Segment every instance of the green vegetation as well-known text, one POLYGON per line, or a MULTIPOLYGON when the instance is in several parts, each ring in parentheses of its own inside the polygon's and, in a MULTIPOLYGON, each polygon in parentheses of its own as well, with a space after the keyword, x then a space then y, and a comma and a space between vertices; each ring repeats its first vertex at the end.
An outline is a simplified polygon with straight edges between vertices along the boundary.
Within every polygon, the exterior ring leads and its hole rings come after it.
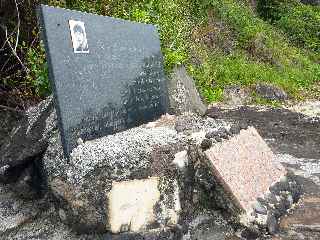
POLYGON ((49 94, 51 90, 50 85, 48 79, 48 67, 46 61, 44 49, 44 48, 41 44, 33 48, 28 48, 27 51, 27 66, 29 70, 27 73, 26 78, 27 83, 33 87, 36 95, 41 96, 45 96, 49 94))
POLYGON ((318 6, 305 5, 296 0, 285 1, 277 0, 258 0, 258 11, 261 17, 267 21, 268 21, 285 32, 291 41, 301 48, 306 48, 310 50, 314 51, 319 54, 320 50, 320 7, 318 6))
MULTIPOLYGON (((294 99, 298 100, 308 96, 316 96, 317 89, 320 79, 320 8, 301 4, 298 0, 258 0, 257 9, 258 15, 250 6, 247 0, 124 0, 112 0, 88 1, 83 0, 71 1, 53 1, 44 2, 54 5, 104 15, 146 23, 154 24, 158 27, 165 64, 166 72, 170 73, 175 65, 184 64, 189 72, 193 76, 202 95, 210 102, 223 100, 223 90, 226 86, 237 85, 248 88, 259 82, 266 82, 282 88, 294 99)), ((26 65, 30 70, 26 76, 26 82, 32 86, 34 93, 40 96, 46 95, 48 91, 47 74, 43 56, 43 50, 38 46, 28 48, 25 58, 26 65)), ((253 98, 259 103, 268 104, 258 97, 253 98)))

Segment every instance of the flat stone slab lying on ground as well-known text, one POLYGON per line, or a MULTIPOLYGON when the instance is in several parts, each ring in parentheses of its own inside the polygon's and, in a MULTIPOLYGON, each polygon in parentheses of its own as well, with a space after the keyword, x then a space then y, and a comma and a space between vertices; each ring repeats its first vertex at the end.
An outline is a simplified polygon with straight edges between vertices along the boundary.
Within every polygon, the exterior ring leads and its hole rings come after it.
POLYGON ((155 119, 167 111, 167 93, 158 33, 154 25, 138 23, 123 20, 41 5, 39 12, 48 62, 49 74, 53 89, 65 155, 68 155, 76 145, 77 139, 90 140, 127 129, 155 119), (76 41, 75 36, 83 36, 76 41), (77 49, 74 45, 79 45, 77 49))
POLYGON ((224 187, 225 191, 233 197, 238 207, 245 211, 250 211, 252 209, 252 205, 258 197, 260 197, 269 191, 269 187, 280 180, 282 176, 286 175, 286 171, 280 164, 275 161, 275 157, 273 153, 258 133, 253 127, 250 127, 246 130, 241 130, 239 135, 233 136, 230 140, 215 144, 209 149, 204 152, 207 157, 211 166, 213 173, 224 187))

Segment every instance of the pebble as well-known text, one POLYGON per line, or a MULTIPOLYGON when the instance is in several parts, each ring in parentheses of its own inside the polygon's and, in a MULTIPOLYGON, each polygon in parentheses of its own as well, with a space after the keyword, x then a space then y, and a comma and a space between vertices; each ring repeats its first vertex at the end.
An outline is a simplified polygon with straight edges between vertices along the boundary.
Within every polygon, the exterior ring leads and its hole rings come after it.
POLYGON ((216 137, 214 138, 216 142, 221 142, 223 140, 219 137, 216 137))
POLYGON ((264 206, 259 202, 257 201, 254 206, 254 208, 256 212, 256 213, 265 215, 267 214, 267 210, 265 206, 264 206))
POLYGON ((243 120, 244 121, 240 121, 239 123, 239 127, 242 131, 243 128, 244 130, 248 128, 248 123, 247 122, 243 120))
POLYGON ((231 125, 230 132, 232 135, 236 135, 240 133, 240 127, 237 125, 233 125, 232 127, 231 125))

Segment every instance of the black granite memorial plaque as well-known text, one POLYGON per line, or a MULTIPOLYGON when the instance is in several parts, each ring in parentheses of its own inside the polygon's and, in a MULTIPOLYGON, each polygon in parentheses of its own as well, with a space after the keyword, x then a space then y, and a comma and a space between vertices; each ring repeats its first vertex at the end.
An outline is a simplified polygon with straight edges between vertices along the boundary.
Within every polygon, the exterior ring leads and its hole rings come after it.
POLYGON ((49 70, 49 77, 53 88, 62 142, 65 154, 68 156, 76 144, 78 138, 89 140, 130 128, 154 119, 167 111, 167 93, 158 33, 153 25, 137 23, 118 19, 41 5, 39 9, 40 24, 45 45, 49 70))

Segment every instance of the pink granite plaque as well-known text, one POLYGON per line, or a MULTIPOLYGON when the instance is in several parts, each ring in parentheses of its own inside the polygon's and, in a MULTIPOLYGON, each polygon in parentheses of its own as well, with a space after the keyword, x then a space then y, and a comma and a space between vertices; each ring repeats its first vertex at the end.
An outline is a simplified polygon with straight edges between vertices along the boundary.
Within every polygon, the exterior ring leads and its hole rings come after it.
POLYGON ((255 128, 250 127, 246 130, 241 130, 240 134, 235 136, 230 139, 214 145, 209 149, 205 153, 208 159, 214 174, 223 186, 225 190, 234 200, 236 205, 246 212, 252 208, 252 203, 260 196, 266 193, 271 185, 280 180, 280 177, 286 174, 286 171, 280 163, 275 161, 275 157, 272 151, 258 133, 255 128))

